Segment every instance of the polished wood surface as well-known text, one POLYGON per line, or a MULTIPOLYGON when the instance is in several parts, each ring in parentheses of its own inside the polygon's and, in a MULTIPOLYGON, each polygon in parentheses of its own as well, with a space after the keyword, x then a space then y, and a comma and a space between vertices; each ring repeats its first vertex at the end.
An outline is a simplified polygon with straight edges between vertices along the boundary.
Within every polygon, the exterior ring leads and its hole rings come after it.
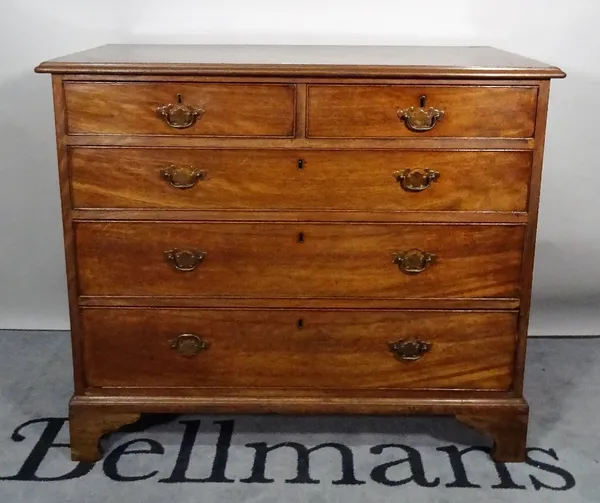
POLYGON ((103 453, 99 442, 100 438, 106 434, 139 420, 141 414, 137 412, 126 412, 105 407, 100 408, 85 406, 79 406, 72 402, 70 408, 69 417, 71 456, 73 461, 94 462, 101 458, 103 453))
POLYGON ((458 420, 466 425, 471 427, 480 432, 491 436, 493 440, 491 455, 494 460, 501 462, 525 462, 527 449, 526 445, 529 413, 526 411, 517 413, 513 412, 506 414, 480 414, 466 415, 460 414, 456 416, 458 420))
POLYGON ((523 397, 524 364, 550 77, 565 77, 560 69, 489 48, 169 46, 106 46, 41 64, 36 71, 52 73, 74 362, 75 393, 70 408, 72 454, 75 460, 96 461, 101 455, 97 442, 103 434, 136 420, 142 412, 215 413, 448 414, 493 437, 496 462, 524 460, 529 409, 523 397), (161 115, 158 107, 176 104, 161 115))
POLYGON ((70 83, 65 84, 65 94, 67 114, 67 129, 70 134, 108 134, 210 136, 289 137, 294 135, 295 89, 293 85, 245 84, 226 84, 152 83, 70 83), (183 104, 204 110, 204 114, 190 127, 183 129, 171 128, 157 112, 158 107, 177 103, 177 94, 182 94, 183 104))
POLYGON ((522 307, 520 311, 518 348, 516 361, 518 371, 515 376, 515 389, 522 395, 525 370, 525 363, 533 278, 534 259, 541 187, 542 168, 546 133, 546 128, 550 89, 550 81, 540 83, 536 137, 537 148, 535 149, 529 196, 530 206, 528 218, 527 232, 523 254, 523 269, 521 277, 521 287, 522 307))
POLYGON ((483 151, 335 151, 263 150, 70 148, 69 161, 72 174, 72 200, 75 208, 150 208, 173 209, 246 210, 272 209, 279 210, 473 211, 523 212, 527 210, 527 198, 532 158, 531 152, 483 151), (406 191, 393 174, 406 169, 423 173, 428 169, 439 172, 440 178, 421 192, 406 191), (192 167, 207 174, 192 187, 184 189, 174 187, 161 176, 161 171, 169 166, 190 171, 192 167))
POLYGON ((252 222, 267 222, 298 223, 315 222, 380 223, 384 222, 397 223, 488 223, 526 225, 528 220, 528 214, 524 212, 500 212, 480 211, 476 212, 458 211, 418 211, 396 210, 392 211, 336 210, 325 210, 319 211, 307 210, 198 210, 141 209, 72 209, 73 221, 121 220, 150 221, 177 221, 252 222))
POLYGON ((488 226, 397 225, 285 224, 235 224, 98 222, 76 224, 75 239, 78 254, 79 286, 81 294, 102 296, 141 295, 284 298, 290 297, 443 298, 518 298, 524 228, 504 225, 488 226), (414 248, 435 254, 438 259, 419 274, 405 274, 393 261, 394 253, 414 248), (177 271, 164 257, 165 250, 200 250, 207 254, 195 270, 187 272, 177 271), (304 240, 298 243, 299 232, 304 240))
POLYGON ((347 46, 207 45, 146 45, 110 44, 42 63, 35 70, 39 72, 105 74, 137 74, 144 73, 158 75, 241 75, 254 76, 273 75, 353 77, 362 76, 372 76, 398 78, 409 76, 423 79, 431 76, 449 78, 455 77, 484 78, 561 78, 566 75, 559 68, 514 54, 489 47, 379 46, 347 46))
POLYGON ((157 136, 123 135, 67 135, 64 142, 70 147, 81 146, 129 147, 159 148, 163 147, 182 148, 235 149, 249 149, 336 150, 390 150, 394 151, 415 150, 527 150, 534 151, 536 142, 531 138, 480 138, 476 137, 464 138, 431 137, 421 136, 375 139, 353 138, 309 139, 302 136, 303 129, 298 129, 295 138, 202 137, 174 135, 157 136))
POLYGON ((79 305, 87 307, 177 307, 200 308, 223 308, 228 307, 242 309, 262 308, 269 309, 351 309, 356 310, 373 309, 431 309, 454 310, 464 309, 477 310, 495 309, 499 310, 512 309, 518 309, 520 305, 520 298, 497 298, 493 297, 483 298, 369 298, 360 297, 312 298, 301 297, 293 298, 276 298, 222 297, 212 298, 193 296, 91 296, 83 295, 78 298, 79 305))
POLYGON ((440 390, 433 392, 426 390, 401 390, 397 389, 355 390, 256 388, 179 388, 175 394, 173 388, 90 388, 85 395, 73 396, 71 405, 93 408, 105 407, 108 412, 114 407, 123 412, 162 413, 203 413, 224 414, 241 413, 252 414, 258 412, 276 414, 351 414, 406 415, 425 414, 454 415, 458 414, 477 415, 485 411, 492 415, 507 416, 527 413, 529 408, 525 400, 506 392, 492 391, 480 391, 440 390))
POLYGON ((264 387, 354 389, 402 388, 409 389, 462 389, 507 390, 511 384, 518 315, 514 312, 495 313, 404 311, 355 312, 315 311, 258 311, 200 310, 84 309, 83 316, 86 376, 89 387, 238 387, 243 388, 264 387), (431 350, 416 361, 398 361, 389 350, 388 342, 416 338, 431 342, 431 350), (207 342, 209 348, 192 357, 185 356, 171 348, 171 341, 181 334, 194 334, 207 342))
POLYGON ((308 115, 307 136, 313 138, 333 138, 338 137, 361 138, 409 137, 420 136, 449 137, 493 137, 526 138, 534 136, 537 93, 536 87, 436 86, 342 86, 309 85, 308 90, 308 115), (444 111, 444 117, 429 131, 416 133, 408 129, 398 115, 398 111, 420 106, 420 96, 427 96, 426 108, 431 107, 444 111))
POLYGON ((182 388, 175 394, 172 389, 160 389, 161 394, 155 394, 153 388, 112 388, 99 391, 91 388, 86 395, 75 395, 70 403, 70 409, 72 456, 75 461, 97 461, 102 457, 97 443, 105 433, 104 427, 111 424, 114 430, 125 424, 136 421, 140 413, 215 414, 248 413, 280 414, 373 414, 394 416, 422 414, 457 415, 458 419, 473 427, 475 422, 469 424, 467 416, 476 417, 478 430, 493 436, 497 447, 491 451, 494 460, 500 462, 523 461, 526 451, 524 447, 528 406, 524 399, 516 397, 508 398, 501 392, 470 391, 466 392, 378 390, 318 390, 294 389, 280 390, 268 389, 265 394, 256 389, 219 388, 215 389, 182 388))
POLYGON ((62 76, 52 74, 52 87, 55 122, 55 131, 58 167, 58 173, 60 184, 61 213, 63 228, 63 239, 65 255, 66 282, 68 298, 70 327, 71 331, 71 345, 73 360, 74 390, 77 395, 85 392, 81 345, 80 319, 79 314, 76 256, 73 237, 73 227, 70 174, 67 153, 65 107, 62 76))

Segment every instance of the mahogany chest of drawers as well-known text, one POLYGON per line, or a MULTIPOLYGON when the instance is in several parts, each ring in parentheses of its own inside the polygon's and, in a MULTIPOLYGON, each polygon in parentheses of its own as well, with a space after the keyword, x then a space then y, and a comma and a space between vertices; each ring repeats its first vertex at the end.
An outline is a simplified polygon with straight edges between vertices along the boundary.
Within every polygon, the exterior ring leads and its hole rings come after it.
POLYGON ((36 71, 52 73, 74 357, 75 393, 70 406, 71 447, 74 460, 98 460, 100 437, 148 412, 430 414, 450 415, 492 436, 496 461, 524 460, 529 410, 522 391, 538 203, 550 78, 565 76, 560 69, 490 48, 163 46, 106 46, 41 64, 36 71))

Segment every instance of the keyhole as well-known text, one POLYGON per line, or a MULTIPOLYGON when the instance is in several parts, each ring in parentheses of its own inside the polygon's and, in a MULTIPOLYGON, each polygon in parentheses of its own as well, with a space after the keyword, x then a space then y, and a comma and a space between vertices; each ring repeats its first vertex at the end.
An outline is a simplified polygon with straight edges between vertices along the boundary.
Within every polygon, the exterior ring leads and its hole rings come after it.
POLYGON ((420 97, 420 107, 423 108, 427 105, 426 104, 427 97, 424 95, 420 97))
POLYGON ((304 321, 301 317, 297 322, 297 328, 299 329, 303 329, 304 325, 304 321))
POLYGON ((299 232, 297 238, 297 242, 300 243, 304 243, 304 234, 303 232, 299 232))
POLYGON ((298 159, 297 164, 297 169, 299 170, 303 170, 304 166, 304 160, 302 159, 298 159))
POLYGON ((179 93, 177 95, 177 100, 180 105, 182 102, 182 95, 183 94, 179 93))

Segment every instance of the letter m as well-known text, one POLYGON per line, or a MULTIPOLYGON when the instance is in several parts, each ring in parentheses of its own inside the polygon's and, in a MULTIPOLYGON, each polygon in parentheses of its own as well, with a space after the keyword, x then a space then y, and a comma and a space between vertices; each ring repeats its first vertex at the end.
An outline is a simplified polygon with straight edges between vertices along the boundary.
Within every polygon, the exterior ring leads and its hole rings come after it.
POLYGON ((274 479, 266 478, 265 474, 268 454, 271 452, 285 447, 294 449, 297 454, 297 477, 285 480, 287 483, 298 484, 318 484, 320 481, 310 476, 310 462, 311 454, 322 449, 328 448, 337 450, 341 456, 341 469, 342 477, 338 480, 332 482, 336 485, 358 485, 365 484, 365 482, 357 480, 354 473, 354 461, 353 454, 350 448, 344 445, 336 443, 330 443, 320 444, 314 447, 310 448, 295 442, 287 442, 278 444, 270 447, 264 442, 248 444, 246 446, 255 449, 255 456, 251 476, 240 481, 246 483, 273 483, 274 479))

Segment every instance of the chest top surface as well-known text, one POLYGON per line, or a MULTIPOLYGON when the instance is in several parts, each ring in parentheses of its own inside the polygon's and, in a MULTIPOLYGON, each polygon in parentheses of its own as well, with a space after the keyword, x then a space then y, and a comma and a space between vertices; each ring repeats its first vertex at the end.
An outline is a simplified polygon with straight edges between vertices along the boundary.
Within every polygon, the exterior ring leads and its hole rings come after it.
POLYGON ((251 45, 123 45, 110 44, 44 62, 36 68, 37 72, 45 73, 150 74, 272 76, 331 76, 401 78, 528 78, 533 79, 560 78, 566 76, 559 68, 508 52, 489 47, 381 46, 313 46, 251 45))

